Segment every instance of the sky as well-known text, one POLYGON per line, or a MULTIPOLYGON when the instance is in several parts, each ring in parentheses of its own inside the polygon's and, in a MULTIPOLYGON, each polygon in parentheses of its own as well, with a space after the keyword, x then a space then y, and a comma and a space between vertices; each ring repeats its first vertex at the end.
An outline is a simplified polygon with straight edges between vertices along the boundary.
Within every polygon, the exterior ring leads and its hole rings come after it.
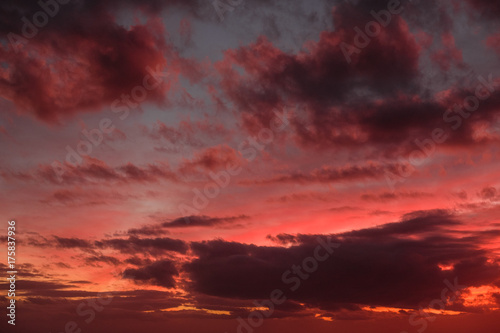
POLYGON ((8 324, 9 282, 1 280, 2 332, 102 333, 107 332, 303 332, 456 332, 499 333, 500 321, 500 100, 500 3, 486 0, 383 0, 291 0, 287 1, 245 0, 106 0, 4 0, 0 5, 0 196, 2 276, 7 276, 8 221, 15 221, 16 263, 16 325, 8 324))

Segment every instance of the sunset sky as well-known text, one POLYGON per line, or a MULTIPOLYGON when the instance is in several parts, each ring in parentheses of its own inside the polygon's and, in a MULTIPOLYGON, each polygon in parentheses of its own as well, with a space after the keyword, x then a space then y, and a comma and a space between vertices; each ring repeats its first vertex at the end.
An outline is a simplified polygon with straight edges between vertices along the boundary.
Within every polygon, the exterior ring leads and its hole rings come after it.
POLYGON ((4 0, 0 5, 0 176, 1 332, 41 333, 168 332, 246 333, 259 332, 499 333, 500 325, 500 2, 488 0, 301 0, 144 0, 4 0), (17 309, 16 326, 6 324, 7 221, 16 220, 17 309))

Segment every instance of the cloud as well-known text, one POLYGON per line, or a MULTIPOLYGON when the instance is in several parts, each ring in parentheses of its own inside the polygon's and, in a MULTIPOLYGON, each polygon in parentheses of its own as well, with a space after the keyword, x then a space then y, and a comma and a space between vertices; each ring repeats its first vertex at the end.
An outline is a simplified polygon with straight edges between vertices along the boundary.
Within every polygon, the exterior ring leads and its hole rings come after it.
POLYGON ((500 265, 489 260, 491 254, 480 246, 489 236, 471 233, 474 237, 457 237, 452 233, 463 224, 445 211, 417 212, 400 221, 376 227, 332 235, 333 242, 342 244, 327 261, 319 263, 318 270, 310 274, 301 271, 307 276, 296 291, 291 291, 292 281, 283 282, 282 275, 294 265, 300 265, 304 259, 313 255, 319 237, 326 239, 326 235, 288 235, 276 236, 279 242, 292 245, 285 247, 270 247, 217 240, 191 243, 192 251, 198 258, 184 265, 184 269, 189 275, 192 282, 190 286, 192 291, 219 297, 251 299, 265 299, 276 287, 286 291, 288 299, 330 311, 361 306, 379 306, 409 308, 416 308, 422 303, 440 297, 445 278, 452 282, 456 277, 461 285, 478 287, 495 283, 500 273, 500 265), (451 270, 442 270, 441 265, 451 265, 451 270))
MULTIPOLYGON (((130 94, 135 87, 144 85, 144 79, 156 70, 174 73, 184 70, 189 80, 195 80, 199 67, 196 62, 183 59, 165 39, 166 32, 158 13, 164 8, 178 8, 195 13, 199 12, 199 1, 150 1, 146 2, 132 1, 100 3, 96 1, 71 2, 59 6, 57 13, 48 19, 48 23, 29 35, 24 33, 22 17, 26 16, 30 22, 35 13, 42 10, 36 1, 7 1, 0 9, 0 15, 3 19, 0 28, 9 38, 3 46, 0 53, 0 59, 5 65, 0 73, 0 95, 16 104, 19 113, 28 114, 48 123, 58 123, 80 112, 96 112, 105 107, 108 108, 125 94, 130 94), (119 11, 126 11, 141 10, 146 18, 144 23, 137 22, 131 26, 127 26, 119 21, 119 11)), ((170 83, 164 80, 157 83, 156 88, 148 91, 145 100, 162 105, 170 88, 170 83)))
POLYGON ((448 32, 441 35, 442 44, 443 48, 435 52, 431 55, 431 59, 437 63, 440 67, 442 71, 449 71, 453 63, 459 66, 464 66, 462 52, 456 45, 454 36, 448 32))
POLYGON ((418 148, 414 140, 428 138, 434 128, 442 128, 450 132, 445 145, 464 146, 499 141, 495 135, 482 135, 486 131, 477 129, 482 125, 495 123, 500 103, 500 95, 498 91, 491 92, 487 100, 480 103, 480 110, 463 119, 456 119, 459 115, 456 109, 445 117, 447 110, 464 105, 464 99, 475 94, 477 81, 473 87, 461 87, 462 81, 457 73, 468 67, 463 62, 461 49, 456 45, 451 20, 442 6, 423 4, 424 8, 432 7, 430 14, 439 26, 440 37, 434 49, 425 53, 418 41, 423 33, 413 33, 409 24, 421 25, 427 22, 418 22, 406 17, 416 12, 418 6, 405 2, 403 15, 393 15, 390 24, 356 52, 350 55, 350 64, 342 51, 343 44, 353 46, 357 34, 356 29, 375 19, 370 12, 386 9, 387 1, 359 1, 355 6, 344 1, 333 8, 332 17, 334 29, 322 31, 319 40, 307 43, 301 51, 295 53, 285 52, 264 37, 251 44, 227 51, 223 60, 216 64, 223 92, 214 95, 216 99, 226 101, 229 107, 238 109, 248 131, 255 132, 269 123, 273 110, 290 104, 296 105, 297 111, 291 121, 294 140, 304 147, 333 150, 348 149, 352 152, 373 149, 377 155, 394 157, 418 148), (451 76, 445 73, 454 69, 453 75, 457 80, 447 80, 447 87, 441 92, 429 88, 424 81, 428 65, 421 64, 428 55, 440 68, 441 76, 451 76))
MULTIPOLYGON (((128 183, 146 183, 157 182, 162 180, 177 181, 177 177, 167 164, 161 163, 149 164, 145 166, 138 166, 132 163, 129 163, 115 167, 110 166, 104 162, 94 158, 86 157, 82 164, 72 165, 68 163, 61 166, 64 173, 60 173, 58 168, 54 168, 49 165, 39 165, 37 169, 25 172, 15 172, 8 170, 1 170, 0 175, 5 179, 12 179, 24 181, 42 181, 56 185, 89 184, 95 184, 103 182, 128 183)), ((54 198, 60 201, 67 202, 73 198, 68 191, 56 192, 54 198)))
POLYGON ((313 170, 309 173, 299 172, 294 172, 284 175, 262 180, 252 181, 243 181, 242 184, 261 184, 284 183, 327 183, 344 182, 365 180, 374 179, 384 179, 386 172, 389 171, 393 172, 398 169, 396 165, 385 165, 373 163, 368 163, 367 165, 359 166, 351 166, 347 165, 339 168, 331 167, 327 166, 313 170))
POLYGON ((123 277, 133 276, 134 281, 139 282, 146 283, 163 287, 168 288, 173 288, 176 286, 174 276, 180 275, 176 268, 174 262, 167 260, 159 260, 152 263, 137 269, 128 268, 123 273, 123 277))
POLYGON ((40 202, 51 206, 58 205, 73 207, 86 206, 92 206, 109 204, 111 202, 120 202, 137 197, 133 195, 126 195, 115 192, 100 191, 96 190, 91 193, 81 189, 77 188, 76 189, 64 190, 56 190, 40 202))
POLYGON ((167 251, 170 251, 182 253, 186 253, 188 248, 187 244, 184 241, 165 237, 161 238, 141 238, 130 236, 128 239, 116 238, 99 240, 94 243, 97 248, 110 248, 126 254, 134 254, 147 252, 153 255, 157 254, 161 254, 167 251))
MULTIPOLYGON (((199 216, 187 216, 161 222, 157 224, 151 224, 127 230, 126 233, 133 236, 148 236, 166 234, 171 233, 166 229, 182 228, 203 227, 232 228, 241 227, 242 225, 237 222, 249 219, 249 216, 243 215, 238 216, 219 217, 199 216)), ((163 220, 159 218, 154 219, 163 220)))
POLYGON ((103 263, 116 266, 120 264, 122 262, 116 258, 111 256, 101 255, 94 255, 96 256, 91 256, 86 258, 85 260, 86 264, 90 265, 91 266, 98 266, 99 268, 99 263, 103 263))
POLYGON ((182 164, 179 168, 179 171, 183 173, 193 173, 207 171, 214 171, 225 168, 229 165, 238 165, 242 163, 242 158, 237 151, 225 144, 211 147, 196 153, 192 160, 184 160, 182 164))
POLYGON ((355 26, 363 26, 374 18, 370 14, 370 10, 385 7, 388 3, 372 2, 363 7, 361 1, 358 7, 343 2, 334 8, 332 17, 334 31, 322 31, 319 41, 310 43, 306 46, 307 50, 297 54, 284 53, 263 37, 250 45, 226 52, 225 57, 217 66, 222 78, 221 83, 226 97, 247 116, 258 119, 264 125, 269 123, 272 109, 282 106, 284 101, 305 104, 307 115, 295 125, 297 134, 303 142, 311 141, 328 143, 352 140, 353 133, 345 132, 351 128, 348 119, 339 114, 340 110, 334 108, 352 100, 362 89, 381 96, 393 96, 395 91, 414 91, 414 80, 418 74, 418 64, 420 48, 402 18, 396 15, 392 17, 393 22, 381 32, 381 36, 372 39, 369 45, 353 56, 352 64, 348 64, 340 46, 343 43, 354 44, 355 26), (238 75, 233 67, 240 67, 246 75, 238 75))
POLYGON ((497 189, 494 187, 484 187, 479 194, 480 197, 485 200, 491 200, 491 201, 495 200, 498 196, 497 189))
POLYGON ((55 240, 56 240, 57 244, 56 246, 64 248, 71 248, 90 249, 93 245, 88 241, 82 239, 76 238, 64 238, 56 236, 54 236, 55 240))
POLYGON ((148 225, 140 227, 128 229, 126 233, 133 236, 150 236, 168 234, 169 232, 163 229, 164 228, 160 225, 148 225))
MULTIPOLYGON (((71 249, 77 249, 89 253, 98 258, 104 258, 104 261, 117 263, 112 259, 103 257, 96 251, 107 249, 115 250, 124 254, 132 254, 147 253, 153 255, 161 255, 167 252, 176 252, 184 254, 188 251, 188 244, 182 240, 165 237, 147 238, 142 238, 132 235, 127 238, 107 238, 94 241, 77 238, 67 238, 56 236, 49 238, 44 237, 40 235, 35 235, 27 239, 27 244, 34 247, 39 247, 43 248, 52 247, 71 249)), ((96 261, 96 259, 91 259, 91 261, 96 261)))
POLYGON ((383 202, 402 199, 412 199, 430 197, 435 196, 431 193, 419 192, 400 192, 396 193, 392 192, 386 192, 378 194, 365 194, 361 195, 361 199, 367 201, 374 201, 383 202))
POLYGON ((500 13, 500 5, 498 2, 485 0, 467 0, 467 2, 472 8, 476 10, 476 12, 471 12, 474 13, 479 13, 481 16, 493 19, 496 19, 500 13))
POLYGON ((221 136, 226 137, 228 136, 229 132, 222 124, 213 124, 207 119, 203 121, 181 121, 177 127, 167 125, 160 121, 158 121, 153 125, 151 129, 144 127, 143 132, 153 139, 166 141, 170 146, 172 151, 180 150, 185 146, 198 148, 205 147, 207 144, 206 139, 213 139, 221 136))
POLYGON ((233 224, 238 221, 245 220, 250 217, 245 215, 239 215, 241 216, 221 217, 197 216, 193 216, 178 218, 174 220, 162 223, 161 226, 164 228, 176 228, 199 227, 218 227, 222 226, 229 227, 233 224), (185 223, 187 219, 190 223, 185 223))

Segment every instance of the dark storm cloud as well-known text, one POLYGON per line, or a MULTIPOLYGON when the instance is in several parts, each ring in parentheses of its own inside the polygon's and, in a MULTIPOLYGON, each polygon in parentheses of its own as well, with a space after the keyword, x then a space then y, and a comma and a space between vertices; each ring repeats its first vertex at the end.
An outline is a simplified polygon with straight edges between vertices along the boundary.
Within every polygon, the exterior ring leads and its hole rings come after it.
MULTIPOLYGON (((103 106, 107 107, 123 94, 130 93, 132 88, 143 85, 145 77, 156 71, 166 71, 166 56, 171 60, 171 65, 176 66, 183 62, 165 41, 163 26, 155 13, 162 8, 173 6, 190 7, 194 2, 170 1, 166 2, 154 1, 141 2, 137 1, 105 1, 71 1, 67 4, 52 6, 47 10, 54 14, 49 17, 42 9, 37 1, 8 1, 1 4, 0 11, 1 22, 0 29, 4 33, 2 39, 5 43, 0 51, 0 59, 6 66, 0 81, 0 88, 2 97, 12 100, 21 111, 32 115, 45 122, 56 123, 78 112, 99 111, 103 106), (116 18, 121 9, 143 9, 150 19, 145 23, 126 28, 118 23, 116 18), (47 17, 46 24, 38 28, 33 24, 38 12, 47 17)), ((162 81, 148 93, 147 100, 161 104, 165 97, 165 86, 162 81)))
MULTIPOLYGON (((332 311, 360 305, 411 308, 440 296, 446 279, 453 283, 456 277, 461 285, 478 287, 495 283, 498 279, 500 268, 498 263, 489 261, 489 253, 480 246, 487 236, 478 234, 473 237, 458 237, 452 232, 463 224, 445 211, 428 212, 416 212, 400 222, 387 224, 379 227, 332 235, 333 241, 342 245, 325 262, 321 262, 317 271, 307 275, 297 290, 288 292, 289 299, 332 311), (442 270, 439 265, 453 265, 451 270, 442 270)), ((183 267, 192 280, 191 290, 209 295, 229 298, 262 299, 268 298, 271 291, 277 288, 288 291, 295 281, 282 281, 282 274, 294 265, 300 265, 304 259, 312 255, 318 243, 317 238, 326 235, 277 235, 278 241, 292 245, 288 247, 266 247, 218 240, 192 243, 191 249, 199 257, 183 267)))
MULTIPOLYGON (((312 45, 310 52, 300 55, 286 54, 274 47, 272 43, 264 39, 260 39, 254 44, 235 50, 228 51, 226 61, 239 65, 253 76, 248 81, 236 82, 229 80, 229 76, 224 76, 222 82, 227 94, 239 108, 249 110, 260 117, 265 117, 265 111, 279 104, 282 94, 296 102, 307 103, 311 108, 313 120, 316 124, 333 120, 326 110, 329 106, 344 102, 361 90, 373 91, 385 95, 392 94, 396 91, 412 91, 414 87, 413 80, 418 75, 418 63, 419 47, 412 36, 407 30, 401 17, 393 17, 393 22, 383 31, 384 37, 373 39, 367 47, 362 50, 350 66, 340 48, 341 41, 352 44, 356 33, 354 28, 373 20, 367 8, 373 9, 378 7, 387 6, 387 2, 375 1, 362 10, 345 2, 334 8, 333 19, 335 27, 334 32, 324 31, 319 41, 312 45)), ((222 75, 229 74, 223 66, 222 75)))
POLYGON ((168 288, 175 288, 175 283, 174 276, 178 276, 179 273, 175 266, 174 262, 169 260, 159 260, 147 265, 140 268, 136 269, 129 268, 124 271, 124 276, 133 276, 134 281, 144 283, 155 285, 168 288))
POLYGON ((389 157, 408 153, 415 148, 414 140, 429 137, 433 129, 442 127, 447 133, 445 144, 459 146, 487 143, 497 139, 487 136, 477 137, 477 127, 484 122, 494 123, 499 114, 500 96, 497 90, 499 78, 476 77, 472 87, 463 87, 459 77, 446 88, 446 97, 434 95, 421 81, 426 74, 420 63, 425 54, 441 69, 441 75, 449 76, 448 70, 460 71, 464 69, 461 50, 455 45, 455 38, 451 31, 453 24, 448 14, 449 6, 428 4, 414 4, 404 3, 401 15, 392 15, 390 23, 375 38, 369 38, 369 43, 346 57, 343 45, 356 46, 357 28, 364 29, 366 23, 376 20, 370 11, 379 12, 387 9, 387 1, 359 1, 354 5, 344 1, 333 9, 334 31, 323 31, 318 41, 309 43, 306 51, 295 53, 284 52, 271 41, 261 38, 254 43, 226 52, 225 59, 218 64, 223 94, 214 94, 216 98, 225 99, 240 110, 248 129, 252 131, 268 123, 273 109, 293 102, 300 106, 292 121, 295 138, 303 145, 328 149, 378 146, 389 157), (416 26, 428 24, 406 18, 410 14, 424 10, 429 9, 439 32, 432 49, 426 43, 422 43, 422 34, 413 34, 411 24, 416 26), (483 98, 475 112, 464 111, 465 100, 476 95, 478 86, 483 98), (238 75, 240 69, 247 75, 238 75), (458 111, 454 106, 459 106, 463 111, 458 111))
MULTIPOLYGON (((0 6, 0 29, 2 44, 0 51, 0 60, 6 67, 0 78, 0 96, 12 101, 21 113, 28 114, 48 123, 58 123, 80 112, 95 112, 107 107, 123 94, 130 93, 131 89, 142 84, 145 77, 151 74, 151 70, 181 72, 193 82, 202 78, 206 75, 197 62, 179 56, 178 51, 169 41, 161 19, 164 10, 175 11, 197 20, 217 20, 217 12, 212 2, 197 0, 150 0, 100 1, 96 0, 76 1, 58 1, 52 0, 32 1, 26 0, 18 1, 6 0, 0 6), (130 28, 118 20, 125 13, 136 13, 144 16, 145 22, 135 22, 130 28)), ((161 82, 157 89, 149 91, 146 100, 164 106, 169 86, 161 82)), ((255 7, 274 4, 267 0, 254 1, 255 7)), ((185 19, 182 26, 189 27, 189 20, 185 19)))

